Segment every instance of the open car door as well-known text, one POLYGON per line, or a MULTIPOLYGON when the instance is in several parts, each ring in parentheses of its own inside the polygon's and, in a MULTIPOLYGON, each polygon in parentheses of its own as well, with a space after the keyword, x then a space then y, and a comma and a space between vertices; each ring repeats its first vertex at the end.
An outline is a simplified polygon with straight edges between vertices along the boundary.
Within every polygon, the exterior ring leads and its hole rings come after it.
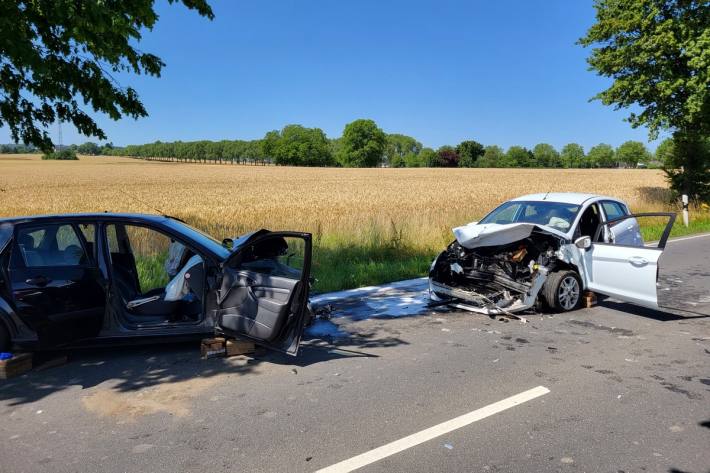
POLYGON ((586 249, 584 256, 584 268, 588 289, 628 302, 652 308, 658 308, 657 291, 658 263, 675 220, 675 213, 645 213, 643 214, 628 215, 600 223, 590 247, 586 249), (658 243, 644 244, 640 225, 647 223, 650 230, 660 231, 658 243), (605 236, 601 242, 597 242, 602 232, 605 236))
POLYGON ((264 346, 292 355, 297 354, 302 334, 309 317, 308 310, 309 284, 312 250, 311 234, 296 232, 273 232, 261 230, 238 244, 224 264, 221 286, 217 294, 218 309, 216 322, 219 330, 228 335, 250 339, 264 346))

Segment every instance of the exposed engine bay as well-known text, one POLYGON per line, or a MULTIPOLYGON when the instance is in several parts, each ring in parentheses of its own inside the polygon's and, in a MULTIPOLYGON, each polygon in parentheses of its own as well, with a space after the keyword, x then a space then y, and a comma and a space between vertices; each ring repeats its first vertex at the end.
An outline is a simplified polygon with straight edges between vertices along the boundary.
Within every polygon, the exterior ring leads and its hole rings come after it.
POLYGON ((563 255, 560 250, 567 242, 561 237, 535 227, 530 229, 527 237, 511 242, 499 245, 466 247, 460 241, 459 235, 433 263, 429 274, 432 299, 442 301, 457 301, 466 304, 464 308, 490 314, 502 314, 529 309, 535 305, 549 272, 554 271, 562 262, 563 255))

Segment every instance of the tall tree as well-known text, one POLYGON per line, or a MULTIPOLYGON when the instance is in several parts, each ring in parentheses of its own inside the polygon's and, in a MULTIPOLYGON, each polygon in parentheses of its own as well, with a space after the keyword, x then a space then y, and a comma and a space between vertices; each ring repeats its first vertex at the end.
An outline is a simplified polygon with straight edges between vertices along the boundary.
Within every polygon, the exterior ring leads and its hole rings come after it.
POLYGON ((585 156, 584 151, 582 146, 576 143, 570 143, 565 145, 562 149, 560 157, 561 161, 563 167, 567 168, 571 168, 582 167, 585 156))
MULTIPOLYGON (((81 102, 115 120, 125 116, 136 118, 146 116, 147 112, 134 89, 118 83, 112 74, 128 72, 159 76, 164 64, 160 58, 136 48, 144 31, 152 29, 159 17, 153 8, 154 0, 111 1, 39 0, 2 0, 0 4, 0 126, 7 125, 14 140, 33 144, 47 152, 53 148, 47 129, 55 120, 70 122, 84 135, 106 139, 106 134, 82 107, 81 102)), ((210 19, 215 15, 205 0, 180 0, 187 7, 210 19)), ((178 0, 167 0, 177 4, 178 0)))
POLYGON ((455 149, 460 158, 459 163, 459 167, 476 167, 479 158, 483 156, 485 149, 483 145, 473 140, 467 140, 458 144, 455 149))
POLYGON ((386 138, 385 134, 376 124, 373 120, 365 119, 358 119, 346 125, 343 134, 341 141, 341 146, 337 158, 340 163, 346 167, 374 167, 380 164, 384 153, 386 142, 386 138))
POLYGON ((683 142, 682 146, 676 146, 673 168, 665 168, 674 189, 698 200, 700 192, 710 183, 710 156, 704 151, 707 138, 710 134, 710 3, 706 0, 595 0, 596 22, 579 42, 586 47, 593 47, 588 63, 598 74, 613 79, 611 86, 594 97, 606 104, 621 108, 638 107, 640 113, 631 112, 627 118, 633 127, 648 126, 650 138, 655 138, 660 130, 672 130, 676 144, 683 142), (690 152, 702 154, 690 156, 690 152), (686 178, 677 175, 687 173, 686 178))
POLYGON ((587 160, 589 161, 591 167, 598 167, 607 168, 614 167, 616 163, 615 151, 611 145, 603 143, 601 143, 591 148, 587 156, 587 160))
POLYGON ((422 144, 413 138, 412 137, 400 134, 387 134, 386 139, 385 158, 388 164, 392 167, 405 167, 404 158, 409 154, 418 154, 422 148, 422 144))
POLYGON ((261 147, 264 155, 263 157, 273 158, 275 164, 281 165, 304 166, 328 166, 334 164, 329 143, 324 132, 317 128, 307 128, 300 125, 287 125, 279 132, 272 131, 267 133, 261 143, 261 147))
POLYGON ((421 165, 425 167, 437 167, 440 165, 438 153, 432 149, 427 147, 422 149, 419 155, 421 165))
POLYGON ((536 145, 533 149, 534 162, 536 167, 544 167, 553 168, 561 166, 560 158, 560 154, 552 145, 545 143, 541 143, 536 145))
POLYGON ((649 153, 643 143, 636 141, 625 141, 616 151, 616 160, 628 167, 636 168, 639 163, 646 163, 649 161, 650 157, 649 153))
POLYGON ((458 167, 460 159, 460 157, 456 151, 456 149, 450 146, 446 145, 439 148, 437 152, 438 158, 438 167, 458 167))
POLYGON ((505 154, 501 164, 502 167, 529 167, 532 165, 533 159, 532 153, 527 148, 520 146, 511 146, 505 154))
POLYGON ((496 145, 491 145, 486 147, 483 155, 480 159, 478 163, 479 167, 493 168, 496 167, 502 167, 502 162, 504 158, 504 154, 503 149, 496 145))

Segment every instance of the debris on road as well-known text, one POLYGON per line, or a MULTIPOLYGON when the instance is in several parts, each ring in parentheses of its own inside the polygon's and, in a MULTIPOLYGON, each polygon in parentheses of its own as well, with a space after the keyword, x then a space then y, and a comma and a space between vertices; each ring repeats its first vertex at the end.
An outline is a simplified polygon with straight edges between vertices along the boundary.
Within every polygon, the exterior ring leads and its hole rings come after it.
POLYGON ((583 300, 584 305, 587 309, 591 308, 597 304, 597 298, 595 293, 591 291, 587 291, 584 293, 583 300))
POLYGON ((206 359, 225 356, 226 352, 225 344, 226 340, 222 337, 218 337, 212 338, 203 339, 201 345, 201 355, 202 359, 206 359))
POLYGON ((230 339, 226 341, 225 346, 226 356, 228 357, 233 356, 253 354, 255 353, 255 347, 254 343, 249 341, 235 340, 230 339))
POLYGON ((32 353, 23 353, 17 354, 3 353, 4 357, 0 358, 0 379, 6 379, 24 374, 32 369, 32 353))

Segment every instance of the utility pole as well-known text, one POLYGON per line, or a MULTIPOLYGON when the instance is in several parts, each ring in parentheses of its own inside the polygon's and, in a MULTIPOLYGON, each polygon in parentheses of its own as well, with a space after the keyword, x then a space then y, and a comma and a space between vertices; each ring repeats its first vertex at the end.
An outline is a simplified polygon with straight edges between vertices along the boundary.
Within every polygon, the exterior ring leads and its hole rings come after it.
POLYGON ((62 134, 61 123, 61 119, 58 119, 58 150, 56 151, 61 151, 62 149, 62 134))

